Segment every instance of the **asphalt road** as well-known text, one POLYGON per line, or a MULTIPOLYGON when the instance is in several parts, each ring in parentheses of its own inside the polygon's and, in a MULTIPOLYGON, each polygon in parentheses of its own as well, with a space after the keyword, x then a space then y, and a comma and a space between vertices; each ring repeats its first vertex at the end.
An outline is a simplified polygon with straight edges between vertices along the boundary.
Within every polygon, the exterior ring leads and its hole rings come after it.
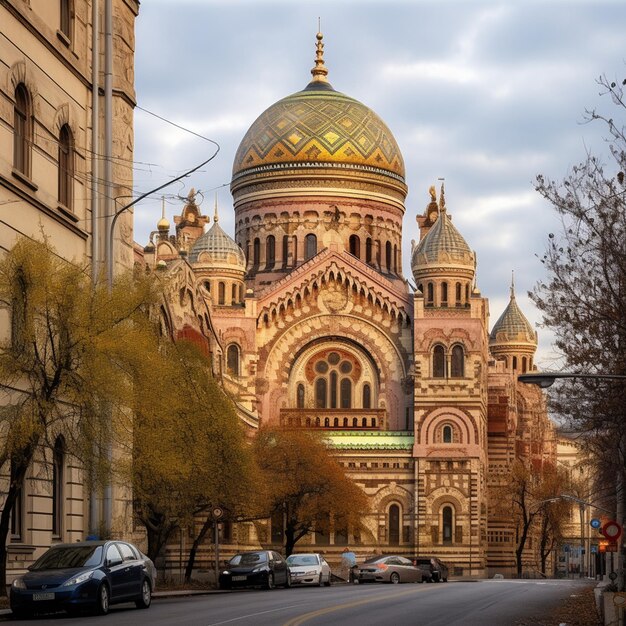
POLYGON ((315 626, 382 626, 426 625, 433 626, 513 626, 525 618, 545 616, 556 606, 591 583, 587 581, 568 580, 527 581, 523 580, 486 580, 473 582, 456 582, 433 584, 369 585, 336 585, 330 588, 293 588, 289 590, 278 589, 270 591, 251 590, 201 596, 156 599, 149 610, 138 610, 132 605, 113 606, 108 617, 83 616, 74 618, 61 614, 29 620, 21 623, 82 626, 87 624, 112 625, 168 625, 177 624, 193 626, 315 626))

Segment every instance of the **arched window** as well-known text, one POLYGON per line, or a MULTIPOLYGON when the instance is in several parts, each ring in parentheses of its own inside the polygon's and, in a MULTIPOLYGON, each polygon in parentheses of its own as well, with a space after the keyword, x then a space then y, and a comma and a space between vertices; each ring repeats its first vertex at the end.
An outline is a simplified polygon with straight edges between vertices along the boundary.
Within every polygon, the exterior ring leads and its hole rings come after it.
POLYGON ((517 358, 518 357, 514 356, 512 358, 512 367, 513 371, 517 371, 518 366, 517 362, 517 358))
POLYGON ((388 272, 392 272, 392 245, 388 240, 385 245, 385 264, 388 272))
POLYGON ((372 259, 372 239, 367 237, 366 242, 366 257, 365 259, 366 263, 370 263, 371 265, 372 259))
POLYGON ((339 418, 334 418, 333 425, 334 428, 338 428, 339 426, 339 418))
POLYGON ((453 510, 451 506, 444 506, 442 513, 443 535, 442 533, 443 543, 446 544, 452 544, 453 520, 453 510))
POLYGON ((398 274, 398 268, 399 262, 398 263, 399 256, 398 251, 398 247, 395 243, 394 246, 393 260, 394 268, 394 273, 398 274))
POLYGON ((451 378, 460 378, 464 377, 464 348, 460 345, 456 345, 452 348, 451 359, 451 378))
POLYGON ((266 269, 272 269, 275 264, 275 238, 272 234, 266 238, 266 269))
POLYGON ((305 260, 311 259, 317 252, 317 240, 316 235, 312 234, 307 234, 305 240, 305 260))
POLYGON ((329 427, 330 425, 330 420, 327 416, 324 420, 324 425, 325 427, 329 427))
POLYGON ((211 291, 211 285, 210 281, 206 280, 203 284, 206 290, 210 293, 211 291))
POLYGON ((53 536, 61 537, 64 507, 64 461, 65 453, 63 440, 60 436, 55 443, 53 451, 52 478, 52 512, 53 516, 52 523, 52 532, 53 536))
POLYGON ((298 384, 297 389, 297 408, 301 409, 304 408, 305 400, 305 389, 303 384, 298 384))
POLYGON ((470 305, 469 304, 470 294, 470 288, 468 283, 465 288, 465 294, 466 306, 470 305))
POLYGON ((453 439, 453 434, 452 427, 449 425, 445 425, 443 428, 442 437, 443 443, 452 443, 453 439))
POLYGON ((332 371, 330 374, 330 408, 337 408, 338 404, 337 403, 337 388, 338 376, 336 372, 332 371))
POLYGON ((400 541, 400 508, 397 504, 393 504, 389 507, 388 516, 388 541, 389 545, 399 545, 400 541))
POLYGON ((260 261, 260 240, 259 238, 255 238, 253 242, 253 264, 255 267, 259 265, 260 261))
POLYGON ((352 386, 350 378, 342 378, 340 385, 340 408, 345 409, 351 408, 352 400, 352 386))
POLYGON ((71 0, 60 0, 60 25, 59 29, 68 39, 71 38, 71 0))
POLYGON ((218 287, 218 304, 220 305, 224 305, 225 303, 225 283, 221 282, 219 282, 218 287))
POLYGON ((14 120, 14 141, 13 164, 16 170, 27 176, 30 176, 30 148, 32 140, 31 109, 31 103, 29 94, 24 84, 19 83, 15 91, 14 120))
POLYGON ((434 287, 433 283, 429 282, 428 284, 427 282, 427 289, 426 306, 428 306, 432 307, 434 304, 434 287))
POLYGON ((288 235, 284 235, 282 241, 282 263, 283 267, 286 267, 288 263, 288 251, 289 237, 288 235))
POLYGON ((231 302, 233 305, 237 304, 238 300, 238 289, 237 285, 233 284, 231 290, 231 302))
POLYGON ((235 376, 239 376, 240 372, 240 352, 238 344, 230 344, 227 349, 227 370, 230 375, 235 376))
POLYGON ((462 284, 457 282, 456 285, 456 306, 461 306, 462 294, 462 284))
POLYGON ((447 306, 448 302, 448 284, 444 281, 441 285, 441 305, 443 306, 447 306))
POLYGON ((446 374, 445 351, 443 346, 438 345, 433 348, 433 378, 445 378, 446 374))
POLYGON ((343 421, 343 427, 348 427, 349 423, 348 425, 348 418, 344 418, 343 421))
POLYGON ((292 247, 293 261, 292 265, 295 267, 297 263, 298 257, 298 240, 297 236, 294 235, 292 238, 292 247))
POLYGON ((61 127, 59 136, 58 153, 58 201, 67 208, 73 209, 73 187, 74 173, 73 150, 73 137, 69 126, 66 124, 61 127))
POLYGON ((526 357, 522 357, 522 373, 525 373, 527 370, 527 361, 526 357))
POLYGON ((367 409, 371 408, 371 388, 368 382, 363 385, 362 402, 363 408, 367 409))
POLYGON ((349 239, 349 243, 350 253, 360 259, 360 238, 356 235, 351 235, 349 239))
POLYGON ((325 378, 318 378, 315 383, 315 388, 316 408, 327 408, 327 382, 325 378))

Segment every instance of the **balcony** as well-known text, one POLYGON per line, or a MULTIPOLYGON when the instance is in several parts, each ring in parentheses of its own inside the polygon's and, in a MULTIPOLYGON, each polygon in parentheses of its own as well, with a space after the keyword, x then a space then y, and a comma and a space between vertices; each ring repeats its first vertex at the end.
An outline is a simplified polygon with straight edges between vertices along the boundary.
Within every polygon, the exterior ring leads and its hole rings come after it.
POLYGON ((387 429, 386 409, 300 409, 288 408, 280 410, 280 422, 282 426, 286 426, 332 430, 342 430, 369 431, 374 430, 383 431, 387 429))

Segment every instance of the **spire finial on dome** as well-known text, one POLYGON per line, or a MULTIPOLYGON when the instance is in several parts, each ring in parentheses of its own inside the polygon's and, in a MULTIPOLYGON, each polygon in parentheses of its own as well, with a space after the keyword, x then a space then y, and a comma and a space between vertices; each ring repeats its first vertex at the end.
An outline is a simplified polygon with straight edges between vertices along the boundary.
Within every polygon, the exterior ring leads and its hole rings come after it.
POLYGON ((218 212, 218 195, 216 191, 215 198, 214 217, 214 222, 217 223, 219 219, 218 212))
POLYGON ((446 211, 445 201, 444 178, 440 178, 438 179, 442 181, 441 184, 439 203, 439 212, 441 213, 445 213, 446 211))
POLYGON ((316 46, 316 53, 315 66, 310 70, 313 77, 311 82, 319 82, 328 83, 327 77, 328 71, 324 63, 323 55, 324 45, 322 42, 323 38, 323 34, 321 32, 321 21, 318 17, 318 32, 316 36, 317 41, 316 46))
POLYGON ((170 225, 165 215, 165 198, 166 197, 162 196, 162 215, 161 219, 157 222, 157 229, 161 231, 161 230, 165 230, 169 231, 170 225))
POLYGON ((512 301, 514 298, 515 300, 515 291, 514 274, 514 270, 512 270, 512 275, 510 291, 512 301))

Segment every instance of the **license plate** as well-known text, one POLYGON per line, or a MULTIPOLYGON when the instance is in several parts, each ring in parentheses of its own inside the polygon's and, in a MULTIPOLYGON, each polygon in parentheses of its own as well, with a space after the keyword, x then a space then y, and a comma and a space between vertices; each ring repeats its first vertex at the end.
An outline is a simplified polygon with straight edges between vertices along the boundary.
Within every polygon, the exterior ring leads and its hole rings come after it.
POLYGON ((54 592, 47 592, 45 593, 34 593, 33 596, 33 600, 35 601, 39 601, 52 600, 56 597, 54 592))
POLYGON ((234 581, 243 581, 247 580, 247 576, 233 576, 232 579, 234 581))

